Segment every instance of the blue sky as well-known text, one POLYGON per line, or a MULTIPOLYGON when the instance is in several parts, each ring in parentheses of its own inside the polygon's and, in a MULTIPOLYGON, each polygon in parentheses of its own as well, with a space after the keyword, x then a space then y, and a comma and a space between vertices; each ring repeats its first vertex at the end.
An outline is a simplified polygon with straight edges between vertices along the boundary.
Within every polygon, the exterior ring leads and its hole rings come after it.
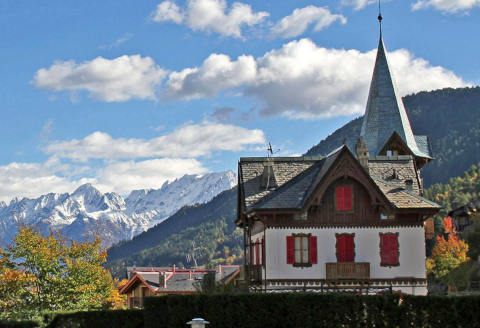
MULTIPOLYGON (((279 155, 299 155, 345 123, 363 113, 378 39, 377 4, 370 0, 282 1, 179 0, 175 1, 87 0, 82 1, 40 0, 36 1, 4 0, 0 4, 0 59, 0 100, 2 104, 0 170, 0 199, 5 201, 17 196, 34 197, 47 192, 70 192, 82 183, 92 182, 102 190, 126 194, 132 189, 155 188, 184 174, 235 169, 239 156, 265 156, 266 141, 272 142, 279 155)), ((480 0, 391 0, 382 3, 384 38, 399 92, 403 95, 423 90, 478 85, 480 78, 479 43, 476 36, 480 30, 480 0)))

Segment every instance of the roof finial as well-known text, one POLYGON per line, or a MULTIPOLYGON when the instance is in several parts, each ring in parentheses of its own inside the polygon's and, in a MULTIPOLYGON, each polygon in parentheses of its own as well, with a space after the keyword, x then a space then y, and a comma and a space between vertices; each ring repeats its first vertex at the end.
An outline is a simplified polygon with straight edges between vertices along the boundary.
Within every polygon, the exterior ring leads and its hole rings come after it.
POLYGON ((381 12, 381 0, 379 0, 378 3, 378 10, 379 14, 378 15, 378 19, 380 27, 380 37, 382 33, 382 20, 383 18, 381 12))

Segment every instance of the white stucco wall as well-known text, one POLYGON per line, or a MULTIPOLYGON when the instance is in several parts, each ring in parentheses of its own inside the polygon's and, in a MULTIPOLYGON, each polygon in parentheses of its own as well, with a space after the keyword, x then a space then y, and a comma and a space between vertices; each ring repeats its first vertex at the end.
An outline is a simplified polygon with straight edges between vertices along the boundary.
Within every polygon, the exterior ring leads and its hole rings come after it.
POLYGON ((355 262, 370 262, 370 279, 386 279, 411 277, 416 278, 426 278, 424 227, 393 227, 389 228, 326 228, 304 229, 290 229, 270 228, 266 230, 266 263, 267 279, 326 279, 326 273, 325 262, 337 262, 335 245, 336 241, 335 233, 355 233, 355 262), (300 268, 286 263, 286 237, 295 233, 309 233, 317 237, 318 263, 306 268, 300 268), (380 267, 380 232, 399 233, 399 266, 393 267, 380 267))

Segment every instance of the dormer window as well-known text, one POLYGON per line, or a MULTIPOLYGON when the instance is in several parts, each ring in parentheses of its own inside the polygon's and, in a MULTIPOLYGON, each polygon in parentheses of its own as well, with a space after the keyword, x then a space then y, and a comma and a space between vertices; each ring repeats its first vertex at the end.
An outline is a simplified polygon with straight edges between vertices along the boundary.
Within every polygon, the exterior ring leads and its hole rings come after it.
POLYGON ((337 186, 335 190, 335 194, 336 208, 337 211, 352 211, 353 209, 353 189, 351 185, 347 186, 337 186))

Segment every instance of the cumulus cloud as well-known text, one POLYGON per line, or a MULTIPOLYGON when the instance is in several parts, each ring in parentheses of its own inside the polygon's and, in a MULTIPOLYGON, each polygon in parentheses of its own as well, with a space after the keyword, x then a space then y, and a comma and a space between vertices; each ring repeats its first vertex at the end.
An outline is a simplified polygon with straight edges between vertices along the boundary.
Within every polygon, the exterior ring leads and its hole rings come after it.
POLYGON ((105 167, 101 169, 98 173, 96 186, 103 191, 114 191, 121 194, 126 194, 133 190, 137 189, 152 188, 157 189, 161 187, 164 182, 173 180, 179 178, 185 174, 201 174, 209 171, 198 160, 194 159, 161 158, 142 161, 127 161, 111 163, 105 167))
MULTIPOLYGON (((333 49, 318 47, 309 38, 286 43, 282 48, 273 50, 256 59, 249 56, 242 56, 233 61, 226 55, 212 55, 199 67, 186 69, 170 74, 165 89, 166 96, 172 99, 189 99, 203 97, 213 97, 222 91, 234 88, 240 89, 244 94, 256 98, 262 105, 259 112, 263 115, 282 115, 294 118, 312 118, 359 114, 363 113, 376 54, 376 49, 364 53, 357 50, 333 49), (233 72, 237 70, 243 72, 237 80, 233 72)), ((390 65, 394 76, 402 77, 398 84, 400 95, 424 90, 431 90, 446 87, 460 87, 468 84, 452 72, 440 66, 432 66, 426 59, 416 58, 408 50, 400 49, 389 54, 390 65)))
POLYGON ((187 124, 176 129, 172 132, 152 139, 137 139, 113 138, 105 132, 95 132, 80 140, 62 141, 53 142, 45 147, 45 152, 60 158, 67 158, 78 161, 86 161, 90 159, 129 159, 158 157, 181 158, 195 158, 209 155, 214 151, 237 151, 244 150, 248 145, 265 144, 265 137, 263 131, 257 129, 251 130, 237 126, 205 121, 199 124, 187 124))
POLYGON ((279 36, 286 38, 297 37, 305 32, 309 25, 315 24, 313 30, 315 31, 319 31, 331 25, 336 21, 338 21, 342 24, 346 24, 347 20, 343 15, 336 14, 332 14, 328 8, 322 7, 311 6, 302 8, 298 8, 293 11, 292 14, 283 18, 272 27, 272 35, 279 36))
POLYGON ((152 20, 156 22, 166 22, 171 21, 177 24, 181 24, 184 19, 184 13, 180 9, 174 2, 170 1, 163 1, 162 3, 158 4, 156 9, 154 13, 152 13, 152 20))
POLYGON ((82 184, 93 181, 87 178, 71 179, 64 176, 65 170, 65 166, 61 164, 55 159, 51 159, 43 163, 20 163, 14 162, 0 167, 0 199, 7 202, 14 197, 28 197, 33 198, 51 192, 63 193, 64 192, 70 192, 82 184))
POLYGON ((86 61, 78 64, 74 61, 60 61, 56 62, 48 68, 43 68, 37 71, 34 77, 33 82, 37 88, 46 89, 54 91, 87 91, 92 98, 110 102, 118 102, 133 99, 155 99, 155 88, 160 85, 167 72, 155 64, 152 58, 138 55, 124 55, 114 59, 107 59, 102 57, 98 57, 90 61, 86 61))
POLYGON ((221 35, 238 38, 242 38, 242 29, 245 25, 250 27, 258 24, 263 21, 265 17, 270 15, 266 12, 254 12, 250 5, 239 2, 234 2, 232 6, 228 10, 226 0, 188 0, 186 8, 182 9, 177 6, 174 2, 167 0, 157 5, 156 9, 152 14, 152 20, 156 22, 165 22, 170 21, 179 24, 185 24, 194 31, 201 31, 209 33, 217 33, 221 35))
POLYGON ((341 0, 341 4, 354 7, 355 10, 358 10, 363 9, 368 5, 372 4, 377 3, 377 0, 341 0))
POLYGON ((445 13, 456 13, 469 10, 475 7, 480 7, 480 0, 419 0, 412 5, 412 10, 418 10, 427 8, 431 8, 430 7, 445 13))
POLYGON ((211 54, 203 63, 201 67, 192 68, 188 68, 178 72, 172 72, 169 76, 165 87, 163 91, 164 96, 168 99, 183 99, 187 100, 195 98, 213 97, 220 91, 224 89, 234 88, 243 84, 251 82, 255 79, 256 71, 256 63, 253 56, 247 56, 243 55, 232 61, 229 56, 222 54, 211 54))

